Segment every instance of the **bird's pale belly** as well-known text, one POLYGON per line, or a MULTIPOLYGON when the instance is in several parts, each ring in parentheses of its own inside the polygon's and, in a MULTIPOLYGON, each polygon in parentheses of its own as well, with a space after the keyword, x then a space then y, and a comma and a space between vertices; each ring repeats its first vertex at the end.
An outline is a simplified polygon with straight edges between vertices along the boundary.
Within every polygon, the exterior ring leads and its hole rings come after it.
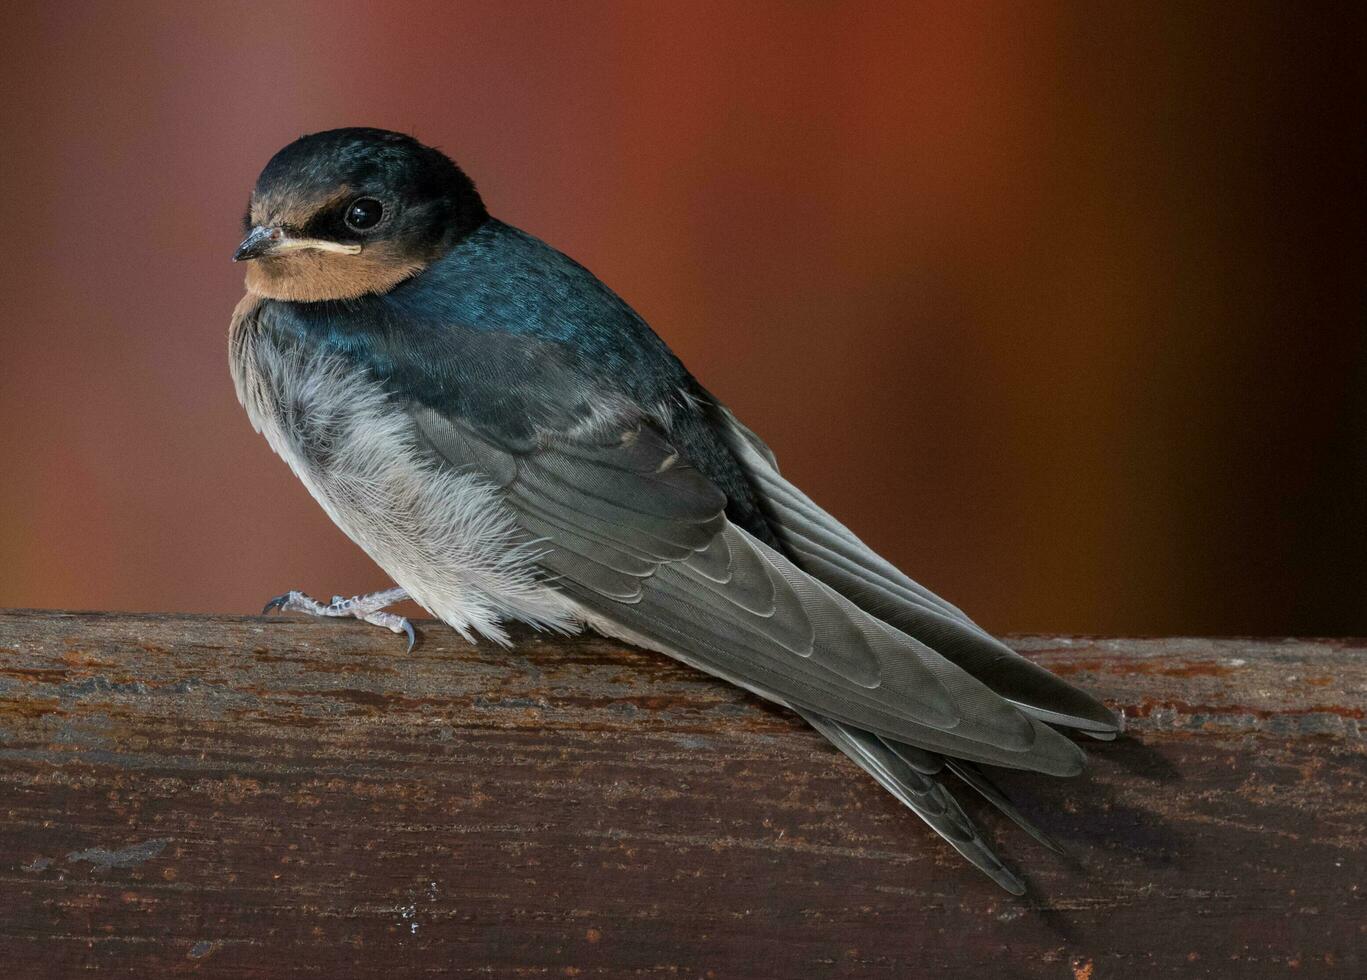
POLYGON ((511 618, 564 628, 572 625, 572 611, 560 593, 546 585, 533 560, 534 549, 493 486, 475 470, 437 462, 419 446, 412 419, 373 378, 345 358, 259 333, 248 326, 235 331, 231 344, 232 370, 238 393, 253 425, 293 470, 334 522, 422 606, 470 639, 474 632, 499 640, 507 639, 501 621, 511 618))

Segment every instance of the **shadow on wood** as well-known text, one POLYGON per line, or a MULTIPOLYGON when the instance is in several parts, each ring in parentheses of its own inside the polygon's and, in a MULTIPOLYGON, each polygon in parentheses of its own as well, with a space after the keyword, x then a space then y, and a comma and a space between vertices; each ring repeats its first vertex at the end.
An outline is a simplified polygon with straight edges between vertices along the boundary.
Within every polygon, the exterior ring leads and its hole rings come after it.
POLYGON ((516 652, 469 645, 435 623, 408 657, 401 640, 358 623, 16 611, 0 614, 0 949, 14 977, 68 976, 90 967, 137 976, 643 975, 741 977, 1022 975, 1053 977, 1362 975, 1366 942, 1367 644, 1342 641, 1013 639, 1019 649, 1125 711, 1131 734, 1113 744, 1087 743, 1093 765, 1074 781, 1005 773, 1002 783, 1071 853, 1063 861, 979 806, 975 814, 1033 884, 1024 900, 1003 894, 793 716, 672 662, 595 638, 554 639, 521 634, 516 652))

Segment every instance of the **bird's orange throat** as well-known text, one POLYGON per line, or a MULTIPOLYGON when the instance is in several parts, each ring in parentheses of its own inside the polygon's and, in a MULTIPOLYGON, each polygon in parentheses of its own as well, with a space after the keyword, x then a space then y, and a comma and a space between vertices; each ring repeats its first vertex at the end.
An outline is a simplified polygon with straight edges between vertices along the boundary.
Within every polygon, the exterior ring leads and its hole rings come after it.
POLYGON ((263 298, 299 302, 351 299, 374 293, 384 293, 421 271, 428 263, 413 257, 401 257, 388 247, 369 247, 355 255, 304 251, 250 262, 245 277, 245 286, 249 293, 263 298))

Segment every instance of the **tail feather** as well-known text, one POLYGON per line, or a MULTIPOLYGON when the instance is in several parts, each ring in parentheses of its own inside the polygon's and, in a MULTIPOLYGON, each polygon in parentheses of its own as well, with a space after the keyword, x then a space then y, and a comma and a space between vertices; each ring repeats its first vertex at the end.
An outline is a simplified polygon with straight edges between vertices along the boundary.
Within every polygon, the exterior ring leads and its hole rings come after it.
POLYGON ((802 716, 818 731, 918 816, 971 863, 1012 894, 1021 895, 1025 893, 1025 883, 1004 864, 987 843, 951 793, 936 776, 922 772, 875 735, 819 715, 801 712, 802 716))
POLYGON ((971 787, 1014 823, 1037 841, 1058 853, 1064 853, 1063 847, 1021 812, 1009 798, 972 762, 940 755, 917 747, 894 741, 885 741, 889 748, 916 771, 928 775, 937 775, 947 768, 963 782, 971 787))
POLYGON ((1020 828, 1040 843, 1059 854, 1066 853, 1061 845, 1021 812, 1010 799, 973 764, 953 759, 948 757, 945 761, 947 768, 976 791, 1020 828))

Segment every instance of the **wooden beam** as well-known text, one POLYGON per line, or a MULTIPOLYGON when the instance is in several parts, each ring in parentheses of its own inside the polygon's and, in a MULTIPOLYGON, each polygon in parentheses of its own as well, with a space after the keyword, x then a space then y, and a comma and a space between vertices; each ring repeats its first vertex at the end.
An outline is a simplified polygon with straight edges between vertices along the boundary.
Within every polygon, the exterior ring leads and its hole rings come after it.
POLYGON ((1000 892, 792 715, 662 658, 596 638, 555 639, 519 633, 516 651, 467 644, 435 623, 411 656, 398 638, 355 622, 0 611, 0 960, 14 977, 67 977, 91 968, 132 976, 668 976, 672 977, 961 976, 1127 977, 1364 975, 1367 941, 1367 642, 1013 637, 1014 646, 1125 711, 1131 733, 1115 743, 1089 743, 1090 771, 1073 781, 1005 774, 1001 782, 1071 853, 1063 861, 964 797, 1033 887, 1023 900, 1000 892))

